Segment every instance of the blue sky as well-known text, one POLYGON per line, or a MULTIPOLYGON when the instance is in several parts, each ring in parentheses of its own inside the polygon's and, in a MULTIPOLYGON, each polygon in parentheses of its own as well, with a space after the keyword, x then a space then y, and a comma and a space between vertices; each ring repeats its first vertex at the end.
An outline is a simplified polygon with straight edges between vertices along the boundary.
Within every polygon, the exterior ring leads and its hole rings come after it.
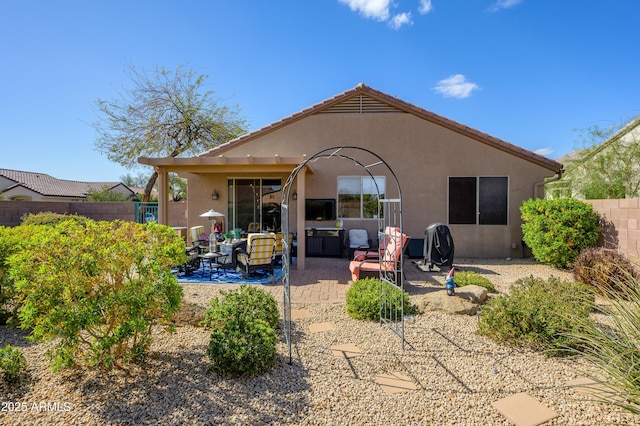
POLYGON ((87 181, 115 181, 127 173, 138 174, 113 163, 94 149, 95 131, 90 125, 96 118, 94 102, 97 98, 110 99, 126 89, 130 82, 126 72, 130 65, 150 70, 157 65, 172 69, 184 64, 195 72, 208 75, 207 86, 229 104, 238 104, 253 130, 363 83, 418 106, 524 148, 555 158, 574 150, 580 139, 579 130, 595 125, 603 127, 618 125, 640 114, 640 57, 638 53, 640 2, 636 0, 593 1, 493 0, 395 0, 253 1, 245 0, 65 1, 3 0, 0 4, 0 39, 3 65, 0 71, 0 168, 46 173, 58 178, 87 181))

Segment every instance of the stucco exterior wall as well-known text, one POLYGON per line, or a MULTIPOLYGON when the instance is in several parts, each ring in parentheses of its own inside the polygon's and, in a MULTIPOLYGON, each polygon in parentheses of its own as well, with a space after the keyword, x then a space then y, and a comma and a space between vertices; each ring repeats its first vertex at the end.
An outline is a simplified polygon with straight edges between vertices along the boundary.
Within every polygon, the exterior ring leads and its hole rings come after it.
MULTIPOLYGON (((426 226, 436 222, 448 223, 448 178, 452 176, 507 176, 509 180, 509 206, 508 225, 450 225, 456 247, 456 257, 521 257, 521 224, 519 208, 523 201, 534 196, 534 184, 553 174, 550 170, 526 160, 410 114, 397 112, 368 114, 341 113, 326 113, 313 115, 261 136, 257 139, 235 145, 222 153, 229 156, 312 155, 321 150, 334 146, 354 146, 366 148, 383 158, 397 176, 403 196, 403 225, 405 233, 415 238, 423 238, 426 226)), ((313 172, 306 176, 307 198, 336 197, 337 176, 361 176, 367 174, 351 161, 332 159, 310 163, 313 172)), ((206 221, 194 220, 193 211, 203 212, 212 207, 226 212, 226 180, 230 175, 208 176, 204 175, 189 176, 189 227, 206 221), (215 187, 221 196, 217 203, 212 201, 210 195, 215 187), (194 198, 195 193, 205 194, 194 198)), ((387 197, 397 197, 393 178, 383 166, 371 169, 373 175, 387 175, 387 197)), ((345 221, 345 228, 358 227, 375 228, 376 221, 345 221)), ((257 172, 252 176, 250 165, 244 177, 265 177, 257 172)), ((361 159, 365 165, 371 158, 361 159)))

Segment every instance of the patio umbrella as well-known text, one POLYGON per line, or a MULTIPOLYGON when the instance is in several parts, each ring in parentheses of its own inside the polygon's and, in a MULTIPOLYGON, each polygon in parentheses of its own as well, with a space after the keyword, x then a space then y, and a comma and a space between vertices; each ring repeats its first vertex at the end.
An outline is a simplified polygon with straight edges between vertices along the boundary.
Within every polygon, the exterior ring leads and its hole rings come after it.
POLYGON ((210 209, 210 210, 206 212, 199 215, 201 217, 206 217, 210 220, 211 224, 211 234, 214 234, 214 226, 216 222, 216 218, 219 217, 224 217, 224 214, 216 211, 214 209, 210 209))

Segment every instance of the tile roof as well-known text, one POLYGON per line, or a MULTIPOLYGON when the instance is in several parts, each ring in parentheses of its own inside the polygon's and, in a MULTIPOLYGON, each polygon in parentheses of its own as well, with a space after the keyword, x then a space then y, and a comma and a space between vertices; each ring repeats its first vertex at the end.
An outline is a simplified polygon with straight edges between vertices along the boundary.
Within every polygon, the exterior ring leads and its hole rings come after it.
POLYGON ((225 151, 236 145, 255 139, 263 135, 314 114, 326 112, 340 103, 361 94, 365 95, 396 109, 400 112, 412 114, 488 145, 537 164, 558 173, 563 170, 563 164, 482 132, 436 114, 402 100, 360 83, 355 87, 274 122, 252 132, 248 133, 226 143, 213 148, 199 155, 199 157, 205 157, 225 151))
POLYGON ((2 191, 18 186, 22 186, 41 195, 46 196, 72 197, 85 198, 88 190, 101 191, 106 188, 110 189, 123 183, 117 182, 88 182, 74 181, 58 179, 46 174, 34 172, 29 172, 4 169, 0 169, 0 176, 1 176, 16 183, 2 191))

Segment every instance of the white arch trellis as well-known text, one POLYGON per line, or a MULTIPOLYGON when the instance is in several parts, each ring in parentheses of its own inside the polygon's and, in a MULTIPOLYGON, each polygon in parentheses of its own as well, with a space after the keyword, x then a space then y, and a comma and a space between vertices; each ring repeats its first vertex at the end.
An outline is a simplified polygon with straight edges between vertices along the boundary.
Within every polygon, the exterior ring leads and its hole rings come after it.
MULTIPOLYGON (((308 163, 323 159, 340 158, 350 160, 365 170, 372 179, 376 188, 378 199, 378 230, 392 229, 396 232, 402 234, 402 193, 397 177, 392 169, 383 159, 373 152, 364 148, 352 146, 330 147, 318 152, 299 165, 291 172, 282 189, 281 218, 283 241, 282 239, 283 252, 282 256, 284 295, 284 330, 289 353, 289 365, 292 361, 290 277, 290 243, 288 238, 289 232, 289 202, 292 188, 298 174, 308 163), (397 198, 381 198, 379 188, 372 172, 378 167, 385 167, 395 181, 397 198), (366 164, 355 158, 356 154, 371 156, 377 161, 366 164)), ((404 336, 404 307, 402 303, 402 297, 393 297, 399 291, 403 295, 403 270, 402 253, 400 253, 400 260, 392 270, 384 269, 380 261, 380 323, 386 325, 401 338, 403 350, 405 341, 404 336)), ((392 238, 401 237, 401 235, 392 235, 392 238)))

